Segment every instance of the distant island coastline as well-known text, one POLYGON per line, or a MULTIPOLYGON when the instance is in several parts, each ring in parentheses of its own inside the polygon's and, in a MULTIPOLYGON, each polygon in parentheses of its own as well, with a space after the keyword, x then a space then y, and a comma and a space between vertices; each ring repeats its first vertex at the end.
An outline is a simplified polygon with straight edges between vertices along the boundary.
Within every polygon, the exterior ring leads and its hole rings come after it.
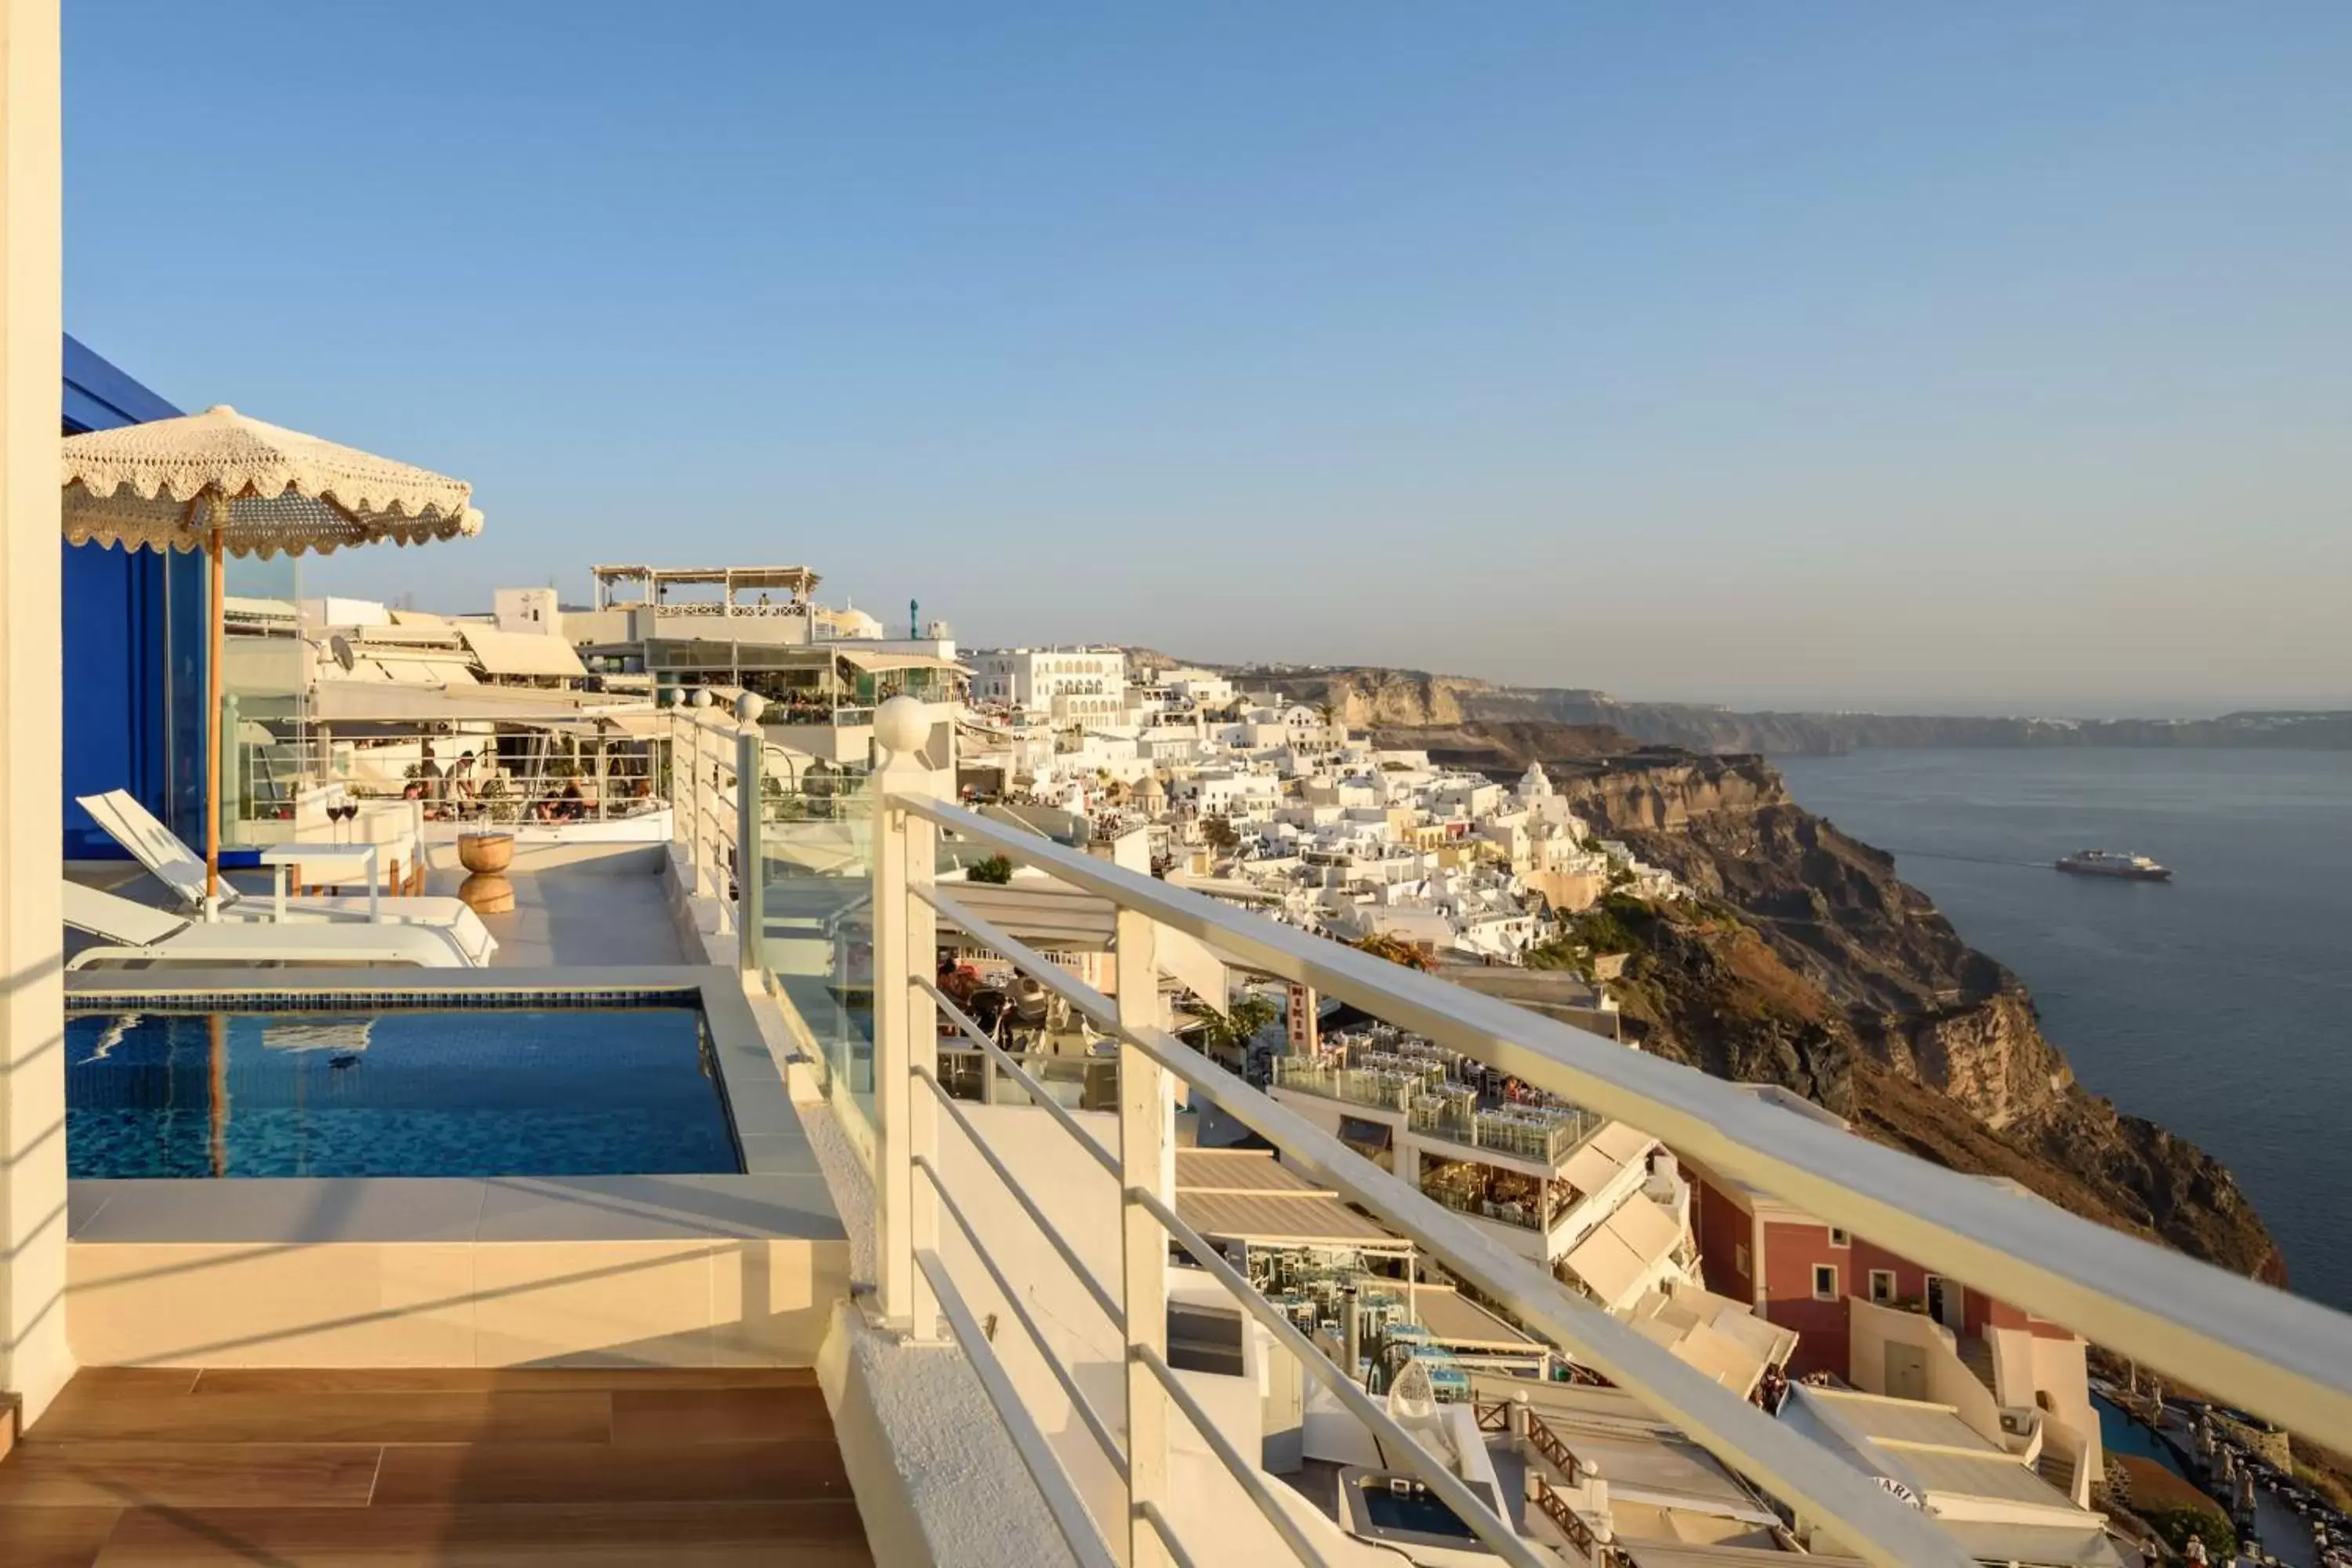
MULTIPOLYGON (((1299 700, 1328 704, 1352 725, 1420 727, 1532 721, 1611 729, 1640 742, 1716 754, 1830 755, 1864 749, 2098 747, 2106 748, 2273 748, 2352 751, 2352 710, 2241 711, 2186 720, 1905 715, 1862 712, 1741 711, 1709 704, 1629 701, 1596 689, 1502 685, 1465 677, 1365 666, 1239 665, 1213 666, 1255 687, 1279 690, 1299 700)), ((1130 656, 1158 658, 1138 648, 1130 656)))

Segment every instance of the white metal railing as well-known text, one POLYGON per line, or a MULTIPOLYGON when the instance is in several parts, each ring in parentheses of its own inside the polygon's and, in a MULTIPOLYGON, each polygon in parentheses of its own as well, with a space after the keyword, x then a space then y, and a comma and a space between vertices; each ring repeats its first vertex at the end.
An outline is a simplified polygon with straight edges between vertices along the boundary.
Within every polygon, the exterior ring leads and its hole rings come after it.
POLYGON ((674 840, 684 847, 692 893, 732 906, 738 899, 739 845, 748 837, 740 819, 743 799, 757 800, 757 784, 739 795, 738 781, 749 755, 756 782, 757 726, 739 717, 735 708, 681 703, 670 710, 672 783, 676 808, 673 823, 674 840))
MULTIPOLYGON (((2352 1448, 2352 1319, 1790 1112, 1699 1073, 1160 882, 942 803, 926 769, 895 755, 877 781, 874 914, 882 1308, 887 1318, 911 1328, 945 1317, 976 1365, 997 1360, 937 1257, 940 1213, 968 1232, 964 1213, 940 1188, 936 1163, 940 1113, 973 1133, 937 1079, 938 1021, 942 1016, 1114 1173, 1120 1188, 1124 1289, 1118 1303, 1095 1293, 1128 1346, 1124 1422, 1092 1409, 1056 1368, 1125 1489, 1126 1519, 1096 1520, 1002 1373, 982 1376, 1080 1561, 1185 1562, 1186 1518, 1169 1490, 1165 1410, 1184 1414, 1302 1560, 1316 1560, 1255 1465, 1231 1450, 1166 1366, 1165 1266, 1171 1239, 1221 1281, 1320 1381, 1390 1444, 1507 1562, 1535 1562, 1517 1534, 1387 1420, 1384 1413, 1178 1218, 1164 1167, 1171 1083, 1181 1080, 1498 1302, 1577 1362, 1624 1389, 1847 1548, 1879 1564, 1967 1563, 1963 1549, 1845 1462, 1801 1438, 1300 1116, 1180 1043, 1159 1026, 1156 944, 1163 928, 1201 941, 1232 962, 1345 1001, 1568 1100, 1627 1122, 1758 1188, 2322 1443, 2352 1448), (1120 1152, 1105 1154, 1023 1065, 988 1038, 929 982, 940 921, 1013 962, 1118 1043, 1120 1152), (1114 1002, 968 909, 932 879, 940 829, 1114 902, 1118 999, 1114 1002)), ((975 1135, 983 1160, 1067 1262, 1074 1254, 1043 1210, 975 1135)))
POLYGON ((289 819, 301 793, 323 785, 337 786, 356 802, 415 799, 429 821, 471 827, 546 823, 615 821, 642 816, 665 807, 669 739, 615 738, 551 730, 530 734, 519 726, 467 732, 421 723, 400 727, 374 723, 364 736, 323 737, 316 725, 299 737, 264 741, 240 737, 226 759, 232 815, 241 823, 289 819))

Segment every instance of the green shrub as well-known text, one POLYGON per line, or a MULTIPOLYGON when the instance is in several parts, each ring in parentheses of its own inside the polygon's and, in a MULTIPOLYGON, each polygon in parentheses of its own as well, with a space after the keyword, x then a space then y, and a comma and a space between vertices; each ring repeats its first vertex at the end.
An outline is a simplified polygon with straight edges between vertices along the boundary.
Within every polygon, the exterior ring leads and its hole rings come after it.
POLYGON ((972 882, 1000 885, 1009 884, 1014 868, 1009 858, 1002 855, 995 855, 977 861, 967 868, 967 879, 972 882))
POLYGON ((2238 1547, 2233 1529, 2228 1520, 2216 1510, 2181 1504, 2142 1509, 2141 1516, 2176 1552, 2184 1550, 2191 1535, 2202 1537, 2213 1563, 2225 1563, 2233 1560, 2238 1547))

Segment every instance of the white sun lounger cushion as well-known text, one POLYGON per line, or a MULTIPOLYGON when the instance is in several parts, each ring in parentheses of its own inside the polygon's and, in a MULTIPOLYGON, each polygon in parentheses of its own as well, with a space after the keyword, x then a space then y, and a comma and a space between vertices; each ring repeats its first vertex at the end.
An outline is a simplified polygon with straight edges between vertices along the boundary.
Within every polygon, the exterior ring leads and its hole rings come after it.
POLYGON ((383 963, 440 967, 468 966, 472 962, 448 930, 426 926, 324 921, 282 925, 248 921, 203 923, 68 881, 60 893, 64 924, 103 939, 106 944, 78 952, 67 967, 74 970, 104 959, 234 963, 383 963))
MULTIPOLYGON (((203 908, 206 878, 205 862, 125 790, 77 798, 98 825, 176 894, 192 910, 203 908)), ((485 964, 499 945, 475 911, 454 897, 385 897, 376 900, 383 922, 444 928, 450 931, 472 964, 485 964)), ((289 899, 288 921, 367 921, 369 900, 362 897, 289 899)), ((267 900, 248 900, 225 879, 220 885, 219 908, 225 918, 240 921, 270 920, 274 910, 267 900)))

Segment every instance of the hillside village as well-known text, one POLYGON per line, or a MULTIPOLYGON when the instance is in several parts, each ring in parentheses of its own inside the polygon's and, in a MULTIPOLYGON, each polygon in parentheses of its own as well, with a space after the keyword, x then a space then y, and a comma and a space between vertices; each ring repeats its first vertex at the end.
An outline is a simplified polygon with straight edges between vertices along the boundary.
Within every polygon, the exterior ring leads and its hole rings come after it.
MULTIPOLYGON (((961 650, 943 623, 915 624, 901 638, 867 613, 817 604, 815 574, 795 566, 671 570, 600 566, 593 605, 564 606, 551 589, 502 591, 490 616, 443 616, 354 600, 239 601, 230 607, 247 773, 260 795, 289 729, 332 727, 324 750, 357 788, 421 795, 432 818, 520 820, 553 837, 696 836, 679 758, 659 740, 671 721, 757 726, 780 833, 833 846, 875 753, 876 709, 911 695, 952 740, 953 789, 965 805, 1118 864, 1640 1047, 1618 1005, 1624 931, 1678 906, 1704 924, 1711 901, 1575 811, 1539 763, 1504 779, 1375 741, 1329 704, 1297 701, 1215 670, 1137 659, 1111 645, 961 650), (433 767, 432 734, 480 769, 462 785, 433 767)), ((1916 1488, 1948 1522, 2033 1547, 2032 1562, 2111 1565, 2100 1508, 2114 1503, 2083 1338, 1846 1233, 1647 1134, 1307 990, 1214 963, 1166 1002, 1181 1035, 1311 1123, 1725 1385, 1855 1447, 1882 1475, 1903 1464, 1870 1435, 1906 1405, 1932 1410, 1955 1473, 1916 1488)), ((1373 1384, 1418 1365, 1445 1398, 1475 1399, 1496 1370, 1567 1374, 1553 1351, 1470 1292, 1398 1255, 1389 1231, 1268 1159, 1236 1125, 1191 1117, 1178 1183, 1264 1290, 1322 1338, 1333 1321, 1358 1321, 1364 1343, 1325 1345, 1373 1384), (1233 1191, 1283 1194, 1233 1212, 1233 1191)), ((1078 1110, 1099 1108, 1099 1039, 1055 1009, 1028 1018, 997 954, 942 938, 941 979, 1004 992, 996 1033, 1078 1110)), ((864 1047, 835 1004, 844 975, 836 943, 825 969, 776 979, 823 1038, 830 1017, 849 1063, 864 1047)), ((942 879, 1003 884, 1016 911, 1070 895, 1038 871, 961 856, 942 879)), ((1095 985, 1109 977, 1098 947, 1039 940, 1042 953, 1095 985)), ((1849 1123, 1776 1083, 1743 1085, 1760 1103, 1842 1130, 1849 1123)), ((973 1057, 958 1091, 990 1096, 973 1057)), ((245 805, 266 828, 267 798, 245 805)))
POLYGON ((1514 785, 1433 763, 1426 752, 1380 749, 1330 710, 1240 689, 1227 677, 1197 668, 1168 667, 1130 680, 1120 648, 1045 647, 976 654, 961 767, 980 792, 1060 813, 1091 840, 1123 843, 1137 836, 1150 866, 1188 885, 1244 897, 1273 917, 1346 940, 1397 942, 1434 956, 1514 964, 1559 934, 1561 918, 1589 909, 1612 890, 1654 901, 1682 898, 1685 889, 1618 841, 1599 839, 1532 765, 1514 785))

